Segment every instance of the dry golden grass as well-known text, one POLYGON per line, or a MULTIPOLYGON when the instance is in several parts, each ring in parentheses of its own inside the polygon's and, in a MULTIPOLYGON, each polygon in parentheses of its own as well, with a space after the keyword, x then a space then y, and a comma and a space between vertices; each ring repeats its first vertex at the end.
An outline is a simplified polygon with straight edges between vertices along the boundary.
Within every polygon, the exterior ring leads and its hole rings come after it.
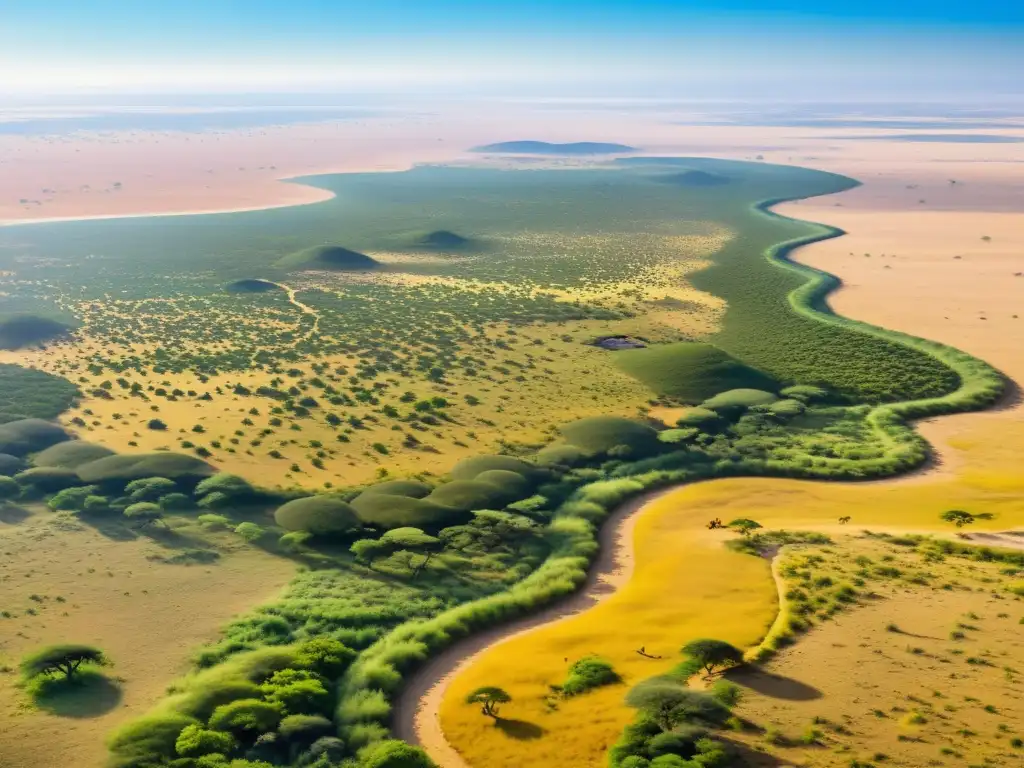
MULTIPOLYGON (((122 452, 163 449, 190 451, 202 447, 212 452, 210 460, 225 471, 236 473, 262 485, 318 487, 372 482, 385 467, 391 474, 444 473, 462 457, 498 451, 506 443, 543 444, 558 423, 596 414, 636 415, 648 407, 653 393, 613 365, 613 354, 588 343, 600 336, 621 334, 662 341, 704 337, 716 329, 724 308, 723 301, 689 287, 686 276, 706 264, 703 259, 729 235, 716 230, 709 235, 648 237, 648 246, 677 257, 626 281, 572 290, 534 288, 535 292, 627 310, 633 315, 616 321, 592 320, 512 328, 498 323, 486 332, 487 341, 513 342, 492 360, 491 379, 454 370, 441 382, 409 378, 380 394, 380 405, 336 408, 325 403, 308 417, 270 413, 279 403, 267 396, 232 394, 237 383, 251 390, 270 385, 275 375, 259 369, 219 374, 204 382, 194 373, 150 373, 129 377, 143 386, 211 394, 211 401, 192 396, 138 398, 116 385, 109 389, 109 398, 88 395, 61 419, 83 438, 122 452), (406 415, 412 405, 399 399, 409 390, 419 399, 442 396, 450 403, 444 419, 426 432, 414 432, 421 445, 404 445, 404 433, 390 429, 399 422, 379 413, 388 404, 406 415), (327 411, 363 417, 365 428, 350 430, 339 443, 340 430, 323 421, 327 411), (156 432, 145 426, 154 417, 169 427, 156 432), (470 406, 467 394, 480 401, 470 406)), ((108 371, 98 375, 89 372, 90 358, 116 359, 138 355, 144 358, 160 347, 159 338, 142 345, 118 345, 93 332, 89 317, 110 314, 145 315, 152 300, 95 302, 77 308, 87 320, 73 342, 52 345, 47 349, 0 353, 1 362, 14 362, 66 376, 88 393, 117 377, 108 371)), ((306 274, 287 287, 299 290, 298 311, 316 314, 301 302, 301 289, 343 290, 346 281, 370 280, 394 284, 434 282, 469 292, 510 287, 463 279, 383 272, 371 275, 306 274)), ((247 335, 287 325, 299 315, 274 310, 243 319, 247 335)), ((312 379, 314 364, 351 368, 356 360, 332 354, 289 365, 312 379)), ((205 352, 224 351, 228 342, 214 338, 199 344, 205 352)), ((568 248, 565 237, 555 237, 550 245, 568 248)), ((469 343, 461 354, 480 354, 469 343)), ((590 247, 609 247, 598 237, 590 247)))
MULTIPOLYGON (((217 638, 218 629, 235 616, 272 597, 294 574, 294 564, 251 546, 228 533, 212 539, 222 556, 212 564, 176 565, 148 559, 153 556, 172 557, 179 549, 162 546, 146 535, 127 540, 75 522, 58 524, 59 518, 47 510, 24 510, 8 507, 0 511, 0 611, 0 662, 7 671, 0 675, 0 763, 6 768, 62 767, 93 768, 104 764, 106 735, 116 726, 147 711, 163 694, 168 684, 188 670, 190 656, 198 647, 217 638), (108 673, 119 680, 119 693, 110 691, 61 716, 34 708, 18 687, 17 665, 25 654, 52 643, 91 643, 105 651, 114 664, 108 673)), ((179 534, 187 541, 188 529, 179 534)))
POLYGON ((706 530, 709 518, 753 517, 769 528, 841 530, 836 518, 850 514, 854 527, 917 531, 937 529, 950 536, 953 528, 937 519, 941 512, 955 507, 994 516, 975 525, 978 530, 1004 530, 1024 525, 1024 481, 1013 466, 991 467, 994 475, 969 483, 952 481, 929 483, 895 482, 848 484, 766 479, 730 479, 697 484, 671 493, 648 506, 637 521, 634 545, 635 570, 632 579, 620 592, 589 611, 493 647, 451 682, 441 707, 441 724, 448 740, 473 766, 556 765, 600 766, 605 762, 605 752, 634 713, 621 703, 626 687, 645 677, 664 672, 680 660, 678 648, 692 638, 711 635, 744 647, 757 643, 776 613, 776 593, 766 561, 727 550, 721 542, 730 535, 706 530), (554 713, 546 709, 547 685, 559 683, 569 662, 593 652, 611 661, 627 685, 607 688, 561 704, 554 713), (501 685, 516 701, 503 709, 503 716, 535 725, 535 739, 518 739, 493 726, 463 701, 469 691, 482 685, 501 685), (643 645, 648 653, 665 656, 661 662, 642 658, 635 651, 643 645))

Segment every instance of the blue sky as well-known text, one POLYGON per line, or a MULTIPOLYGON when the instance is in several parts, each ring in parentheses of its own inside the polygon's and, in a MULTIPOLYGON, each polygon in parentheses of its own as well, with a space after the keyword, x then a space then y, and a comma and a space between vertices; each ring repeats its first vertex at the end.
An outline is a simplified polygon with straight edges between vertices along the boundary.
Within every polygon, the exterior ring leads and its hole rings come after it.
POLYGON ((1024 0, 708 0, 522 0, 508 2, 451 0, 0 0, 0 91, 77 90, 304 90, 490 86, 590 88, 664 90, 704 87, 713 82, 754 89, 784 77, 793 87, 869 89, 875 87, 979 88, 994 93, 1013 88, 1024 68, 1024 0))

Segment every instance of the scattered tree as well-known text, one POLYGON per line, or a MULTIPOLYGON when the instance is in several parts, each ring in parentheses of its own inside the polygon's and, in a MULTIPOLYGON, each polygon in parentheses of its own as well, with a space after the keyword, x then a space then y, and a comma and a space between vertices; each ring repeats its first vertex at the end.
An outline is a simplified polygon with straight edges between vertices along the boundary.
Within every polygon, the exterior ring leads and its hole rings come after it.
POLYGON ((51 677, 60 674, 68 681, 72 680, 83 664, 104 666, 108 663, 102 651, 92 646, 71 644, 50 646, 24 659, 21 665, 22 672, 28 679, 42 675, 51 677))
POLYGON ((731 521, 728 525, 728 527, 738 530, 743 536, 749 536, 755 531, 763 527, 760 523, 748 518, 738 518, 731 521))
POLYGON ((723 721, 728 715, 728 709, 710 695, 695 690, 691 690, 680 684, 664 678, 653 678, 637 685, 626 696, 627 705, 639 710, 664 731, 669 731, 685 721, 700 720, 715 723, 723 721))
POLYGON ((714 639, 697 639, 683 646, 682 653, 701 665, 705 670, 707 676, 711 675, 716 668, 728 668, 742 663, 743 659, 742 651, 727 642, 714 639))
POLYGON ((941 519, 946 522, 951 522, 958 528, 971 524, 975 521, 975 517, 971 513, 961 510, 949 510, 941 514, 941 519))
POLYGON ((123 510, 123 516, 129 520, 136 521, 140 530, 163 519, 163 510, 158 504, 150 502, 139 502, 130 505, 123 510))
POLYGON ((481 712, 485 715, 496 719, 498 715, 498 708, 500 704, 512 702, 512 698, 506 691, 499 687, 485 686, 475 690, 467 696, 466 702, 472 704, 481 704, 481 712))

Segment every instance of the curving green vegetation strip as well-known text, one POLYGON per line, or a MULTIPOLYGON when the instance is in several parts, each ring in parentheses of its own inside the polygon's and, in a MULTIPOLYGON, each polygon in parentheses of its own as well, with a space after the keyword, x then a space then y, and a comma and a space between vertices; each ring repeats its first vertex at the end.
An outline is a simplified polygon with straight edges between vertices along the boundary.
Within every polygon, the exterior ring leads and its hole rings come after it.
MULTIPOLYGON (((417 361, 422 368, 470 365, 455 354, 451 330, 470 324, 616 319, 618 312, 536 294, 528 286, 574 289, 627 279, 672 259, 671 251, 569 249, 582 232, 600 232, 618 245, 649 231, 671 236, 699 234, 711 223, 734 234, 693 283, 727 300, 723 329, 712 337, 618 353, 622 368, 671 401, 704 405, 670 430, 611 416, 564 424, 552 445, 460 462, 442 482, 385 482, 371 488, 335 489, 330 496, 287 501, 261 519, 261 535, 279 534, 281 550, 309 565, 281 599, 231 623, 220 642, 201 651, 196 668, 153 713, 121 729, 111 740, 111 765, 120 768, 261 764, 369 765, 387 750, 392 704, 411 674, 435 653, 478 631, 533 611, 579 588, 598 549, 597 529, 613 508, 644 491, 714 477, 757 475, 847 480, 890 476, 921 465, 928 447, 909 425, 911 419, 985 407, 999 397, 1005 382, 995 369, 953 348, 836 316, 826 302, 838 279, 790 260, 797 246, 842 234, 840 230, 780 216, 768 210, 775 202, 843 191, 856 181, 805 169, 701 159, 641 158, 590 170, 517 172, 427 167, 400 174, 360 174, 316 180, 338 196, 323 205, 205 218, 195 227, 187 217, 40 228, 32 247, 77 263, 73 249, 110 254, 92 284, 97 291, 130 290, 135 296, 196 294, 222 304, 221 321, 257 301, 282 302, 276 291, 255 295, 227 294, 224 283, 251 273, 276 278, 322 254, 317 243, 341 243, 343 267, 351 266, 349 254, 392 250, 443 224, 448 232, 469 232, 489 243, 489 250, 454 263, 432 259, 404 270, 505 282, 525 289, 481 296, 402 293, 399 287, 350 283, 342 293, 310 292, 323 332, 282 348, 281 361, 342 350, 357 353, 395 375, 408 376, 410 365, 393 357, 405 337, 377 340, 378 329, 392 327, 429 340, 441 351, 417 361), (166 263, 167 278, 153 278, 152 259, 166 263), (224 260, 219 254, 245 252, 246 259, 224 260)), ((28 447, 21 433, 39 431, 31 422, 7 431, 15 463, 39 449, 43 463, 19 474, 21 484, 42 493, 88 483, 102 486, 116 507, 131 482, 172 477, 186 492, 213 470, 204 463, 173 455, 101 456, 79 463, 76 450, 44 451, 53 440, 28 447)), ((168 369, 250 366, 254 350, 239 346, 219 358, 162 360, 168 369)), ((205 516, 210 524, 226 525, 235 504, 221 492, 201 493, 197 506, 225 512, 205 516)))

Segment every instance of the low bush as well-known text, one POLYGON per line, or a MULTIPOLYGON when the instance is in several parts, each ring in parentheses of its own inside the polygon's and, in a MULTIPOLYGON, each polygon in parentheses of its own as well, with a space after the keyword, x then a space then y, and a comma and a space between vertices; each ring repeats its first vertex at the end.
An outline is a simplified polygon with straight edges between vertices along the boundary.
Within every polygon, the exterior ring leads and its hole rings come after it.
POLYGON ((421 482, 413 480, 393 480, 373 485, 363 491, 363 494, 383 494, 393 496, 400 496, 417 499, 427 496, 432 490, 431 486, 421 482))
POLYGON ((570 666, 568 678, 561 684, 560 689, 564 696, 576 696, 596 688, 617 683, 621 681, 620 677, 614 670, 611 664, 605 660, 594 656, 588 656, 575 662, 570 666))
POLYGON ((274 516, 277 524, 286 530, 306 532, 316 536, 334 536, 343 535, 360 526, 360 521, 354 508, 339 497, 325 496, 314 496, 294 500, 286 503, 277 509, 274 516))
POLYGON ((415 527, 427 530, 436 529, 459 522, 465 518, 464 514, 449 507, 437 503, 430 497, 419 499, 380 493, 369 493, 363 492, 350 503, 360 521, 368 525, 383 529, 402 527, 415 527))
POLYGON ((565 441, 588 453, 608 453, 623 446, 635 455, 644 455, 656 451, 658 446, 656 430, 645 424, 626 418, 606 416, 585 418, 562 426, 559 431, 565 441))

